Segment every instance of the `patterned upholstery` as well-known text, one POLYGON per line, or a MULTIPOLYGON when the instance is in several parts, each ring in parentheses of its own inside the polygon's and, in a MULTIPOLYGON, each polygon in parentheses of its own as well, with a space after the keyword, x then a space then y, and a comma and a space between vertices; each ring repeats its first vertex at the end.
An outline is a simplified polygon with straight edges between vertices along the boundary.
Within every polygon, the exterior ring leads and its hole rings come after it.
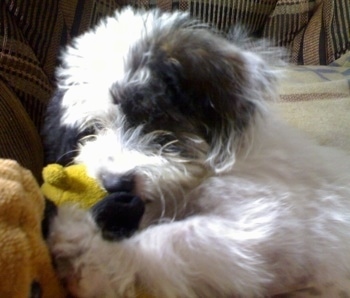
POLYGON ((102 16, 112 12, 117 6, 115 2, 106 0, 96 1, 72 0, 20 0, 14 1, 7 0, 1 1, 0 20, 0 78, 8 84, 19 97, 24 107, 28 112, 37 128, 41 128, 42 120, 42 112, 54 88, 53 77, 60 49, 69 42, 71 38, 85 30, 102 16))
POLYGON ((312 1, 304 0, 278 0, 275 8, 264 27, 263 36, 274 39, 278 45, 289 47, 292 54, 292 62, 299 64, 317 65, 318 64, 328 64, 337 59, 350 48, 350 1, 346 0, 316 0, 312 1))
POLYGON ((289 48, 292 56, 292 62, 296 64, 306 64, 311 65, 328 64, 337 59, 350 48, 350 0, 263 0, 259 1, 251 0, 131 0, 132 5, 143 7, 160 7, 166 10, 176 9, 187 10, 194 16, 211 24, 226 32, 236 24, 242 25, 253 35, 274 41, 277 45, 289 48))

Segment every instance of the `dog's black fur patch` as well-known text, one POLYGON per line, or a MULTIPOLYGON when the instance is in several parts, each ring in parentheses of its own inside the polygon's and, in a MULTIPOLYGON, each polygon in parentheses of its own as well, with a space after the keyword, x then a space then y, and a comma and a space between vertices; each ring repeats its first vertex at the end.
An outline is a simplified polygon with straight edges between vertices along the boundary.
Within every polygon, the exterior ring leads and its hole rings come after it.
POLYGON ((50 230, 50 225, 52 220, 57 214, 57 207, 54 202, 46 198, 45 199, 45 205, 44 212, 44 216, 42 220, 41 227, 43 238, 46 239, 48 238, 50 230))
POLYGON ((77 153, 78 145, 79 140, 85 136, 93 133, 93 128, 87 128, 83 131, 75 127, 69 127, 62 124, 61 121, 62 114, 66 111, 61 107, 61 102, 64 95, 64 92, 58 89, 55 93, 47 107, 44 126, 42 133, 44 148, 44 159, 45 164, 56 163, 66 166, 72 162, 77 153))

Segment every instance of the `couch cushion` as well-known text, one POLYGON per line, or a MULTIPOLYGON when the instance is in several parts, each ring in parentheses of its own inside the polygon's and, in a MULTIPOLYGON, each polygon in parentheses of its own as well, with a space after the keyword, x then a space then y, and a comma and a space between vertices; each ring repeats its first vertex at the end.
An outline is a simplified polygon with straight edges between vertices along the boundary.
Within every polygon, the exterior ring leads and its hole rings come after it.
POLYGON ((81 0, 26 0, 8 1, 0 1, 0 76, 17 95, 23 106, 39 131, 43 120, 42 115, 48 101, 54 89, 54 72, 58 62, 59 53, 63 46, 70 42, 71 37, 79 34, 95 23, 101 16, 112 12, 117 6, 116 1, 108 3, 102 0, 85 1, 81 0))
MULTIPOLYGON (((281 81, 281 100, 277 105, 285 119, 294 126, 306 132, 309 136, 313 138, 323 145, 332 146, 340 148, 350 152, 350 67, 322 66, 296 66, 287 70, 284 77, 281 81)), ((343 59, 342 63, 346 63, 346 59, 343 59)), ((350 60, 350 53, 347 54, 350 60)))
POLYGON ((0 145, 0 158, 4 158, 15 159, 24 167, 31 170, 35 177, 40 182, 41 180, 41 173, 43 162, 43 151, 41 145, 40 138, 36 128, 18 99, 15 93, 1 80, 0 81, 0 145))
POLYGON ((273 40, 279 45, 289 48, 291 53, 293 63, 299 64, 316 65, 320 64, 324 65, 328 64, 337 59, 350 48, 350 0, 278 0, 275 8, 273 12, 269 17, 264 27, 263 36, 273 40))

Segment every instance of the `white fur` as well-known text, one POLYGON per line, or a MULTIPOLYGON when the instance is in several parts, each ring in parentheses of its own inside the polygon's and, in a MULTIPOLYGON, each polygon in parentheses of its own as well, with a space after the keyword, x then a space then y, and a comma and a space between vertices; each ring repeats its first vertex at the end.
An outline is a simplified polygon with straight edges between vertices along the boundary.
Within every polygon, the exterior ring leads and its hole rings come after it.
MULTIPOLYGON (((127 9, 80 38, 64 57, 68 67, 61 75, 66 78, 67 97, 62 104, 68 108, 65 118, 68 122, 75 121, 83 123, 89 117, 98 119, 104 128, 82 144, 76 162, 86 164, 91 175, 99 180, 105 172, 117 175, 133 170, 137 178, 136 194, 148 202, 140 231, 130 238, 115 242, 109 242, 103 239, 89 212, 62 206, 53 222, 49 242, 50 248, 59 266, 59 273, 73 293, 79 297, 133 297, 138 289, 145 289, 155 297, 260 297, 269 296, 311 284, 320 287, 332 283, 342 288, 350 273, 350 157, 336 150, 319 146, 283 124, 266 103, 262 102, 254 121, 239 142, 216 144, 218 150, 222 144, 229 144, 226 150, 231 152, 224 165, 218 163, 215 147, 208 157, 209 147, 202 138, 189 135, 189 140, 193 145, 193 159, 164 153, 165 148, 149 147, 154 135, 143 136, 140 131, 134 130, 126 135, 120 128, 124 120, 121 111, 110 103, 111 99, 106 93, 105 87, 125 78, 124 63, 134 39, 140 38, 139 25, 146 30, 153 30, 152 13, 144 23, 139 14, 127 9), (72 103, 71 85, 82 93, 72 103), (89 92, 97 85, 96 92, 89 92)), ((242 52, 252 80, 251 88, 257 88, 256 96, 274 96, 274 84, 265 80, 262 73, 267 67, 261 58, 250 52, 242 52), (272 84, 266 90, 267 94, 262 94, 257 86, 258 80, 262 84, 272 84)), ((166 28, 182 14, 166 15, 158 23, 166 28)), ((141 80, 147 80, 147 73, 141 80)))

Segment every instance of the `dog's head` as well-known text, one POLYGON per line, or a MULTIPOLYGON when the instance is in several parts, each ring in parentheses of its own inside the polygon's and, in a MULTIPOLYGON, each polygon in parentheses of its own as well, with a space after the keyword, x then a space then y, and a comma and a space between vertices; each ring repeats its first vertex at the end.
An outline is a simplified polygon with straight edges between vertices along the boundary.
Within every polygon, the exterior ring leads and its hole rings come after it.
POLYGON ((260 56, 235 45, 206 26, 190 18, 188 14, 178 12, 170 14, 157 11, 134 11, 128 8, 107 19, 94 30, 77 39, 64 55, 63 65, 59 72, 62 95, 61 101, 62 113, 60 117, 61 125, 77 128, 81 131, 94 129, 94 133, 80 140, 79 152, 74 162, 86 164, 91 175, 97 178, 108 191, 133 191, 146 201, 158 201, 164 213, 164 200, 174 201, 178 205, 185 194, 201 182, 205 177, 230 170, 234 164, 237 152, 242 149, 249 140, 249 132, 265 108, 265 101, 275 96, 273 74, 260 56))

